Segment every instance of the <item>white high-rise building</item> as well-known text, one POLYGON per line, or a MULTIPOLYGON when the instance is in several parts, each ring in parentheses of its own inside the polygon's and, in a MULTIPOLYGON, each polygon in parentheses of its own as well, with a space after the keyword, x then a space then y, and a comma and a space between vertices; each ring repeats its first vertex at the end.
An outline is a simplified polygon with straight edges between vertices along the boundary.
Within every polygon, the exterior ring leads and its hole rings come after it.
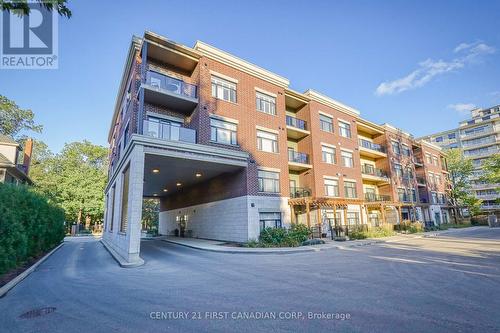
POLYGON ((473 185, 472 189, 477 198, 483 200, 482 210, 487 211, 491 211, 500 210, 500 205, 496 203, 500 195, 498 191, 499 184, 491 184, 481 181, 480 178, 483 173, 482 166, 484 160, 492 155, 500 153, 500 104, 494 107, 483 109, 475 109, 471 111, 471 118, 459 123, 459 127, 451 130, 429 135, 422 138, 446 149, 461 148, 465 156, 472 158, 473 164, 475 168, 473 176, 471 180, 473 185))

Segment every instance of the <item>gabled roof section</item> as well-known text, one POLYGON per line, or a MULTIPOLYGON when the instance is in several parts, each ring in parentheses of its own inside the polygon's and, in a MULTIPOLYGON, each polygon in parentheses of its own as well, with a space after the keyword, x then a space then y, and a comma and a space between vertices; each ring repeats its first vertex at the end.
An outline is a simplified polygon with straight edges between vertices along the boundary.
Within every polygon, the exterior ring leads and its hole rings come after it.
POLYGON ((228 53, 215 47, 201 41, 197 41, 194 47, 194 50, 207 57, 237 69, 261 79, 265 80, 278 86, 286 88, 289 84, 289 80, 272 72, 262 68, 249 62, 228 53))
POLYGON ((0 144, 5 144, 9 145, 20 146, 19 143, 15 141, 12 137, 2 134, 0 134, 0 144))
POLYGON ((13 165, 13 163, 6 157, 2 154, 0 152, 0 165, 13 165))
POLYGON ((355 117, 359 117, 360 113, 359 111, 336 100, 323 94, 311 89, 310 89, 303 93, 307 96, 312 100, 314 100, 327 106, 335 109, 339 111, 350 115, 355 117))

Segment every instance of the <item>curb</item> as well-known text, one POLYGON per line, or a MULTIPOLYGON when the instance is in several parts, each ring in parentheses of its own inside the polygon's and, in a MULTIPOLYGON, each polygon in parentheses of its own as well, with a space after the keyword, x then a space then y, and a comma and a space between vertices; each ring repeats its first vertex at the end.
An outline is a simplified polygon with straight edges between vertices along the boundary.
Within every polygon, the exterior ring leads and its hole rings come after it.
POLYGON ((162 241, 177 245, 199 250, 211 252, 223 253, 234 254, 288 254, 310 252, 317 252, 322 250, 319 248, 305 247, 301 249, 290 249, 290 248, 278 250, 280 248, 276 248, 272 250, 261 251, 253 250, 250 248, 238 248, 242 250, 236 250, 228 248, 221 247, 221 249, 213 248, 209 248, 182 243, 164 239, 162 241))
POLYGON ((144 265, 145 261, 141 258, 139 258, 139 260, 135 262, 128 262, 112 248, 102 239, 101 238, 100 242, 106 250, 110 253, 113 258, 121 267, 126 268, 131 268, 138 267, 144 265))
POLYGON ((50 256, 61 247, 64 245, 64 242, 60 243, 57 247, 53 249, 43 257, 16 277, 0 288, 0 298, 4 297, 8 292, 23 280, 27 277, 41 264, 50 256))

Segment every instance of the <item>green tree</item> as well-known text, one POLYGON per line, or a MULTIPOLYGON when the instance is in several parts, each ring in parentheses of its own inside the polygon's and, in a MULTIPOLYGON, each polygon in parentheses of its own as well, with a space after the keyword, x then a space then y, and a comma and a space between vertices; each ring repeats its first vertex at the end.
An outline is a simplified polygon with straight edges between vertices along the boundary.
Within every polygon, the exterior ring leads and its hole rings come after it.
POLYGON ((500 184, 500 154, 494 154, 485 160, 483 164, 483 167, 484 175, 480 178, 486 182, 493 184, 500 184))
POLYGON ((457 216, 459 207, 467 207, 472 214, 476 213, 476 208, 481 202, 476 201, 474 197, 472 196, 470 191, 471 187, 470 182, 470 178, 474 169, 472 161, 464 156, 462 150, 458 149, 452 149, 447 151, 447 155, 446 157, 449 175, 449 179, 451 183, 451 187, 449 191, 449 196, 454 207, 454 215, 455 223, 458 223, 457 216))
POLYGON ((142 218, 142 229, 155 234, 158 232, 159 214, 159 200, 155 199, 143 199, 142 218))
MULTIPOLYGON (((12 12, 20 16, 26 15, 30 15, 30 8, 27 0, 0 0, 0 7, 2 11, 12 12)), ((41 7, 46 9, 50 11, 56 10, 60 15, 69 18, 72 16, 72 11, 66 6, 67 0, 35 0, 41 7)))
POLYGON ((22 109, 14 102, 2 95, 0 95, 0 134, 8 135, 16 138, 22 130, 30 130, 39 133, 41 133, 43 126, 35 123, 34 118, 35 116, 32 110, 28 109, 22 109))
POLYGON ((76 221, 81 224, 83 218, 90 222, 98 222, 102 221, 104 210, 103 192, 107 181, 108 150, 104 147, 95 145, 87 141, 66 144, 59 154, 54 155, 43 142, 35 141, 34 150, 30 175, 35 184, 35 189, 48 197, 50 201, 59 204, 64 210, 68 221, 76 221))

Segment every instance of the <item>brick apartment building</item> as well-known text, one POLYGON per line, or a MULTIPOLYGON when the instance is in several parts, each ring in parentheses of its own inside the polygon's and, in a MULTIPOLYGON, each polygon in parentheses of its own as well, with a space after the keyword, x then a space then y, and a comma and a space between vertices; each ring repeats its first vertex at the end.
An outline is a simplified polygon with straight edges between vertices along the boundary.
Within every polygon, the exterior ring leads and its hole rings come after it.
POLYGON ((243 242, 258 238, 261 228, 287 226, 291 223, 306 223, 321 234, 330 234, 330 225, 397 223, 404 219, 441 223, 449 220, 446 192, 446 166, 440 148, 428 142, 415 140, 411 135, 387 124, 378 125, 361 118, 359 111, 312 90, 301 93, 291 90, 287 79, 199 41, 190 49, 151 32, 146 32, 142 38, 134 38, 131 43, 109 132, 110 152, 109 182, 106 188, 106 205, 104 242, 130 263, 139 261, 142 203, 144 197, 160 199, 159 234, 243 242))

